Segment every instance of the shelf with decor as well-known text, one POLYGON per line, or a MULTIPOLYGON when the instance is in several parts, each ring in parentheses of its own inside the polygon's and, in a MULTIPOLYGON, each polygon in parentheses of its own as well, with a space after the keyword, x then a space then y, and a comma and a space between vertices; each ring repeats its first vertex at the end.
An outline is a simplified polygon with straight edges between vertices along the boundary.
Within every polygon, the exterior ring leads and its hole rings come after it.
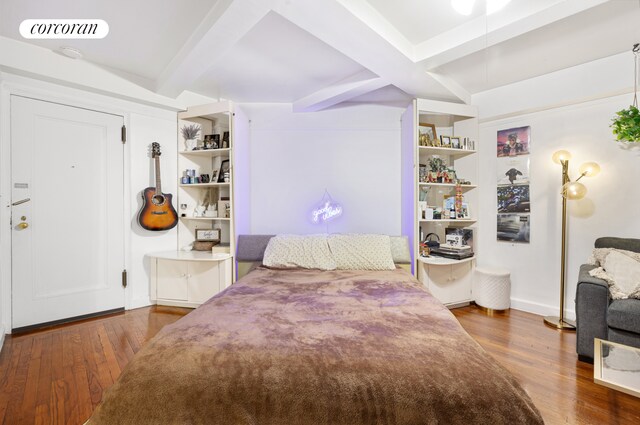
POLYGON ((185 183, 181 183, 177 186, 184 188, 188 188, 190 187, 194 188, 211 187, 218 187, 229 186, 230 184, 229 182, 225 182, 219 183, 215 182, 217 183, 191 183, 193 184, 185 183))
POLYGON ((441 257, 432 256, 430 257, 419 257, 418 262, 431 265, 456 265, 475 261, 476 257, 474 256, 467 258, 458 260, 456 259, 452 259, 441 257))
POLYGON ((478 176, 477 151, 478 129, 477 108, 473 106, 421 99, 415 99, 402 116, 402 218, 402 233, 409 236, 412 248, 414 274, 442 303, 450 307, 468 304, 472 299, 471 291, 476 248, 477 224, 474 207, 478 204, 477 184, 478 176), (451 252, 427 253, 426 239, 428 234, 433 243, 440 243, 451 252), (447 258, 436 255, 449 255, 456 258, 447 258), (448 236, 450 243, 446 244, 448 236))
MULTIPOLYGON (((457 184, 451 183, 437 183, 419 182, 419 186, 427 186, 437 188, 455 188, 457 184)), ((477 185, 473 185, 470 184, 466 185, 460 185, 461 189, 465 192, 474 189, 478 187, 477 185)))
POLYGON ((418 221, 421 223, 446 223, 456 225, 467 225, 471 224, 476 223, 477 220, 473 219, 419 219, 418 221))
POLYGON ((177 152, 181 155, 194 156, 205 156, 212 157, 225 156, 229 157, 231 149, 229 148, 218 148, 216 149, 205 149, 186 151, 181 151, 177 152))
POLYGON ((230 101, 191 107, 178 114, 178 188, 176 205, 179 218, 177 244, 175 252, 148 254, 152 261, 151 276, 152 298, 159 304, 195 307, 210 297, 232 284, 235 279, 235 245, 237 232, 248 233, 248 217, 235 215, 236 208, 248 209, 249 202, 248 179, 248 118, 230 101))
POLYGON ((418 152, 420 157, 431 155, 445 155, 450 156, 456 158, 460 158, 477 153, 476 150, 469 149, 453 148, 449 148, 430 146, 418 146, 418 152))
POLYGON ((206 221, 230 221, 231 219, 232 218, 212 217, 181 217, 178 219, 183 220, 187 220, 206 221))

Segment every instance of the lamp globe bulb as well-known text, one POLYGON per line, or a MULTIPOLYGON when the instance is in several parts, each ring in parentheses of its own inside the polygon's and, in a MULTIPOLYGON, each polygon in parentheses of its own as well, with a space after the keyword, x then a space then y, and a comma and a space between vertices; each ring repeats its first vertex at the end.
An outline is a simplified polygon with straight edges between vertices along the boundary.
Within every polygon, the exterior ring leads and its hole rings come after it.
POLYGON ((558 151, 557 151, 553 154, 552 159, 555 163, 560 164, 563 162, 561 161, 567 161, 571 159, 571 153, 565 150, 560 150, 558 151))
POLYGON ((584 198, 587 192, 586 186, 581 183, 577 182, 570 182, 563 185, 562 190, 562 195, 566 198, 572 200, 578 200, 584 198))
POLYGON ((601 170, 600 165, 595 162, 587 162, 583 164, 582 164, 579 169, 580 174, 585 176, 588 177, 593 177, 597 175, 598 175, 601 170))

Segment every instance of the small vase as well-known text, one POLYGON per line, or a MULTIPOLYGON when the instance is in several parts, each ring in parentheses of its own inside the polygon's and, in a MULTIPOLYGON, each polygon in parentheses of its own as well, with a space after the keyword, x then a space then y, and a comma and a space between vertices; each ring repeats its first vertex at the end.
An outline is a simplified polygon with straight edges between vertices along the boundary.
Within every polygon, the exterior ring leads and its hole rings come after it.
POLYGON ((185 146, 187 151, 192 151, 197 145, 197 139, 186 139, 185 142, 185 146))

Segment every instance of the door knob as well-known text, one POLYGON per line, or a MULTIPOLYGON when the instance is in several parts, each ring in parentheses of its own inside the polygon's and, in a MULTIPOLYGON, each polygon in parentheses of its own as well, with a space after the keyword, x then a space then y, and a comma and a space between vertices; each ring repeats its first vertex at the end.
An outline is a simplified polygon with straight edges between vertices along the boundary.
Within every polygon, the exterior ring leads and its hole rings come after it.
POLYGON ((23 230, 29 227, 29 224, 25 222, 22 222, 17 225, 17 227, 22 230, 23 230))

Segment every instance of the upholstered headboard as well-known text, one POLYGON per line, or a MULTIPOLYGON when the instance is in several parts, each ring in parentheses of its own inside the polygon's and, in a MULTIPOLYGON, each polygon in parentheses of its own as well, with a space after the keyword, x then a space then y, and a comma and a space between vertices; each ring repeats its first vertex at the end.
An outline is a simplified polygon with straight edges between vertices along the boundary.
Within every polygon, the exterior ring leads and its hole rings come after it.
MULTIPOLYGON (((274 235, 238 235, 236 258, 238 265, 238 279, 244 276, 254 267, 262 264, 264 253, 267 246, 270 240, 274 235)), ((411 272, 411 259, 409 247, 408 238, 404 236, 391 236, 392 251, 393 259, 396 265, 405 269, 411 272)))

